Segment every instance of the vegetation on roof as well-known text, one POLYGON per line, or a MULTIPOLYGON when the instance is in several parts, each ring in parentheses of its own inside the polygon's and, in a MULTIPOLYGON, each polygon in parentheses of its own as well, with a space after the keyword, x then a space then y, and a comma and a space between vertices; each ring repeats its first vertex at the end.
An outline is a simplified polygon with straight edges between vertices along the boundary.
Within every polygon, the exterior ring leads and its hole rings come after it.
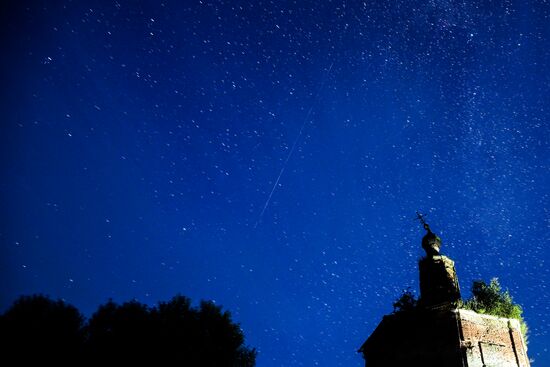
MULTIPOLYGON (((523 317, 523 310, 521 306, 513 301, 513 299, 508 290, 503 290, 497 278, 493 278, 488 284, 482 280, 477 280, 473 282, 472 291, 472 298, 461 302, 458 306, 461 308, 474 311, 481 314, 485 314, 499 317, 515 319, 519 321, 525 342, 527 342, 528 327, 523 317)), ((393 304, 394 309, 392 313, 397 313, 415 310, 418 306, 418 301, 409 287, 393 304)))
POLYGON ((528 327, 522 315, 523 311, 522 307, 514 302, 508 290, 503 290, 497 278, 493 278, 488 284, 481 280, 474 281, 472 289, 472 297, 462 303, 462 308, 472 310, 478 313, 507 318, 516 319, 520 322, 521 330, 524 336, 525 341, 527 342, 527 335, 528 327))

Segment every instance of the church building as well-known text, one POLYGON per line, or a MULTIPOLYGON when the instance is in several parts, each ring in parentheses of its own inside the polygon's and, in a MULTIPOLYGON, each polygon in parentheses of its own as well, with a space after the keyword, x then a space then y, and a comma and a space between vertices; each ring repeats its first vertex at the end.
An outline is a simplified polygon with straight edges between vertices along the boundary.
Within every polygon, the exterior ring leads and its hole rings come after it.
POLYGON ((429 367, 529 367, 530 363, 526 353, 527 350, 518 320, 497 317, 459 308, 461 299, 460 289, 453 261, 440 253, 441 239, 431 231, 420 215, 419 216, 427 232, 422 241, 422 245, 427 255, 419 261, 420 283, 420 297, 417 306, 410 310, 403 311, 384 316, 381 322, 359 350, 363 355, 366 367, 420 366, 429 367))

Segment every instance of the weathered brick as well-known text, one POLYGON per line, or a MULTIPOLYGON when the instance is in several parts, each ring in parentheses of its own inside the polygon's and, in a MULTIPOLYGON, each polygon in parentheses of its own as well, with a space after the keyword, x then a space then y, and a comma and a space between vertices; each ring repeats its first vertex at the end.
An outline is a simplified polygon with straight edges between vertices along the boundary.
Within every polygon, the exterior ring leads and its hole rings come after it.
POLYGON ((399 313, 385 316, 380 324, 360 349, 365 358, 367 367, 383 366, 387 367, 408 365, 460 367, 528 367, 529 363, 518 321, 476 313, 472 311, 459 309, 449 310, 419 310, 399 313))

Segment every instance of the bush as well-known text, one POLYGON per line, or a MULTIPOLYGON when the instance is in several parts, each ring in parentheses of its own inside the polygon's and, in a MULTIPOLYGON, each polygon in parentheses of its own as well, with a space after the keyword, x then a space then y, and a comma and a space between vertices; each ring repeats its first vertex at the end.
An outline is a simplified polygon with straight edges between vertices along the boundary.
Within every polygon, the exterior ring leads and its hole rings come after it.
POLYGON ((514 303, 512 298, 508 291, 503 291, 497 278, 492 278, 489 284, 480 280, 474 281, 472 289, 472 298, 463 303, 463 308, 475 311, 482 314, 486 314, 500 317, 516 319, 520 321, 521 330, 527 342, 527 334, 528 328, 522 316, 523 311, 520 305, 514 303))
POLYGON ((409 288, 407 290, 403 291, 403 293, 393 304, 394 309, 393 312, 394 313, 410 311, 414 310, 418 306, 418 302, 414 295, 409 288))

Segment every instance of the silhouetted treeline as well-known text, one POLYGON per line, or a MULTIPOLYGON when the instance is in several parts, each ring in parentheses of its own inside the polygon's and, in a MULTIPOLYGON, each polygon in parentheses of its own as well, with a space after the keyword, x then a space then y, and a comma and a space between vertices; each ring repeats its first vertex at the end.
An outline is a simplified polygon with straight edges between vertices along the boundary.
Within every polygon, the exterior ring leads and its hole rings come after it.
POLYGON ((167 302, 161 302, 153 308, 135 301, 126 302, 120 305, 110 301, 103 305, 87 321, 76 308, 60 300, 54 301, 42 295, 20 297, 0 318, 0 365, 28 365, 32 364, 62 366, 104 366, 113 365, 124 366, 133 364, 157 366, 165 366, 251 367, 255 365, 256 350, 244 346, 244 336, 238 325, 232 322, 230 313, 210 302, 202 302, 198 308, 192 307, 189 299, 183 296, 177 296, 167 302))

